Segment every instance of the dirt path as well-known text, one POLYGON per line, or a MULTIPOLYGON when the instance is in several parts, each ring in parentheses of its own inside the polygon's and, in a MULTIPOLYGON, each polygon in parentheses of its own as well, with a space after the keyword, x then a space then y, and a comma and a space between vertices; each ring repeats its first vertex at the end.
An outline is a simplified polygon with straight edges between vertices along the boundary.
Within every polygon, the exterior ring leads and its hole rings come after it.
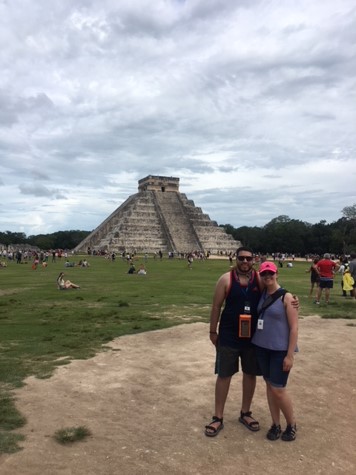
POLYGON ((208 325, 201 323, 181 326, 165 330, 118 338, 111 345, 112 349, 85 361, 75 361, 67 366, 60 367, 50 380, 27 379, 26 386, 17 392, 18 406, 29 422, 21 431, 26 437, 21 453, 0 456, 0 474, 5 475, 30 475, 197 474, 324 474, 356 474, 356 370, 356 327, 348 326, 346 320, 324 320, 314 315, 300 320, 300 350, 290 379, 289 388, 293 396, 298 420, 298 439, 292 443, 265 440, 265 433, 270 423, 262 379, 258 381, 253 410, 263 429, 253 434, 237 422, 240 405, 240 374, 233 379, 225 414, 225 428, 216 439, 204 437, 203 427, 209 420, 212 414, 215 377, 213 373, 214 349, 208 340, 208 325), (52 437, 56 430, 75 425, 86 425, 92 432, 92 436, 84 442, 77 443, 72 446, 60 446, 52 437))

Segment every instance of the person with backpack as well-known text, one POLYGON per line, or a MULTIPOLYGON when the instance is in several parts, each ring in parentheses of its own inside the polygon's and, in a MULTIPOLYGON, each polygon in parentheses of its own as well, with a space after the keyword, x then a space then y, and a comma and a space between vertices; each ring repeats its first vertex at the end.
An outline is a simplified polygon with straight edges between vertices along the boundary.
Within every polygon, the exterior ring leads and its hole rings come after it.
POLYGON ((298 328, 298 310, 293 304, 293 296, 279 285, 277 278, 278 268, 271 262, 265 262, 260 266, 259 273, 265 287, 258 305, 258 313, 257 328, 251 342, 256 346, 257 359, 266 384, 267 399, 272 419, 272 424, 266 435, 269 440, 276 440, 280 438, 285 441, 295 441, 297 428, 292 401, 286 389, 288 378, 294 362, 294 354, 297 350, 298 328), (285 418, 287 424, 286 429, 282 432, 280 420, 281 412, 285 418))

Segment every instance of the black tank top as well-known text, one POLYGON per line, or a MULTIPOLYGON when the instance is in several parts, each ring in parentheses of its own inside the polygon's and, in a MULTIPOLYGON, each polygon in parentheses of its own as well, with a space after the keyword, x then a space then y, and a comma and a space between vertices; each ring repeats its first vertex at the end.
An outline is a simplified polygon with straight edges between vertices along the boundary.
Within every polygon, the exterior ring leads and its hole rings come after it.
POLYGON ((259 289, 256 271, 252 271, 251 277, 247 286, 240 285, 235 269, 230 272, 230 287, 225 300, 225 305, 221 315, 219 327, 219 344, 223 346, 227 346, 235 348, 244 348, 250 345, 252 337, 256 329, 257 323, 257 307, 261 295, 259 289), (252 320, 251 338, 239 338, 238 334, 240 314, 244 314, 245 303, 249 303, 252 320))

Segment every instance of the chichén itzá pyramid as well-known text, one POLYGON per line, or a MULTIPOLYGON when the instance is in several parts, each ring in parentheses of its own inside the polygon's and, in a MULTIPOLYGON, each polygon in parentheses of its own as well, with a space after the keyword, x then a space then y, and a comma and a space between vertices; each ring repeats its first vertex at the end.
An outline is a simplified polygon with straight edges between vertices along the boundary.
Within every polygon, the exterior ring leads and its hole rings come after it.
POLYGON ((123 252, 158 252, 189 253, 194 251, 209 252, 213 254, 217 254, 234 252, 242 243, 236 241, 212 220, 184 194, 179 192, 179 178, 150 175, 138 181, 138 192, 132 195, 123 203, 74 249, 78 252, 87 252, 89 247, 92 251, 123 252))

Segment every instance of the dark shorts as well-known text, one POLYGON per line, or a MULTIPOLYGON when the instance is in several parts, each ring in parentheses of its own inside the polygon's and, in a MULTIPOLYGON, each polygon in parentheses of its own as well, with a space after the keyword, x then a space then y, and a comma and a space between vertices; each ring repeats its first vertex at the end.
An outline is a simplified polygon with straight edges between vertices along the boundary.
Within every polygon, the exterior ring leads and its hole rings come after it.
POLYGON ((215 374, 221 377, 230 377, 239 371, 239 358, 241 361, 242 372, 247 374, 257 376, 262 374, 258 365, 256 354, 255 347, 251 346, 243 349, 239 349, 222 346, 218 346, 217 348, 215 368, 215 374))
POLYGON ((278 388, 282 388, 286 386, 289 374, 289 372, 283 371, 283 361, 286 355, 287 355, 287 351, 279 351, 264 349, 266 348, 256 347, 256 352, 258 363, 261 369, 264 379, 268 382, 273 386, 278 388))
POLYGON ((333 279, 321 278, 320 277, 319 286, 321 289, 326 288, 332 289, 333 287, 333 279))

